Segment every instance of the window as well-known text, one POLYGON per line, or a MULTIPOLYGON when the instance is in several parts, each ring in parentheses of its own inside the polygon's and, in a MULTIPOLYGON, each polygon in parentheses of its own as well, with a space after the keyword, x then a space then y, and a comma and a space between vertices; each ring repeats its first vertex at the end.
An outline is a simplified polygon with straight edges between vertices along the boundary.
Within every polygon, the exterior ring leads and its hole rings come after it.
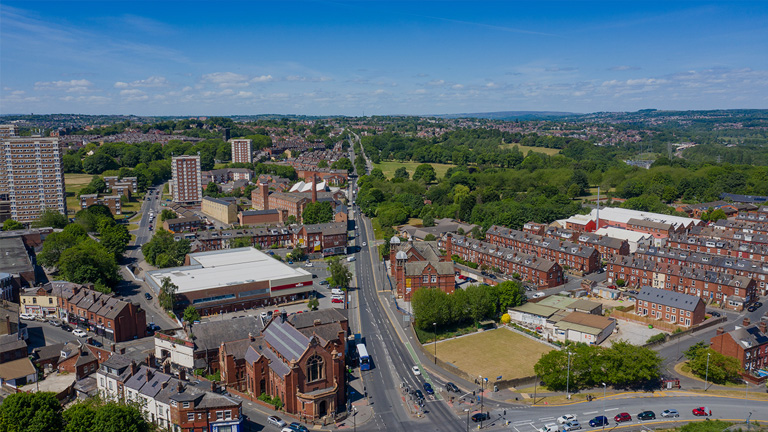
POLYGON ((183 408, 189 408, 190 406, 190 402, 183 402, 183 408))
POLYGON ((222 411, 218 411, 217 410, 216 415, 217 420, 223 420, 223 413, 222 411))
POLYGON ((187 413, 187 420, 190 421, 194 421, 194 413, 187 413))
POLYGON ((319 355, 315 354, 308 359, 307 364, 307 382, 311 382, 319 380, 324 378, 324 361, 319 355))
POLYGON ((230 420, 232 418, 232 414, 231 410, 227 410, 226 412, 225 410, 225 418, 226 420, 230 420))
POLYGON ((432 275, 431 277, 431 281, 432 283, 436 283, 437 281, 437 277, 436 275, 432 275))

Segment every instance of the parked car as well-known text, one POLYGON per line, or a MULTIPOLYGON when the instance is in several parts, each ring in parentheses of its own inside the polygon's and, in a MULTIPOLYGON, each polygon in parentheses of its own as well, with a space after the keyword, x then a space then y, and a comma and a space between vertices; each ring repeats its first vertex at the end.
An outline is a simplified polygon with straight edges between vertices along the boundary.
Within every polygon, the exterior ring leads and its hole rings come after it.
POLYGON ((710 416, 712 415, 711 410, 710 408, 706 407, 700 407, 692 409, 692 412, 694 416, 710 416))
POLYGON ((419 376, 421 375, 420 368, 417 366, 413 366, 412 369, 413 374, 417 376, 419 376))
POLYGON ((747 309, 749 312, 753 312, 757 310, 757 307, 754 305, 752 305, 747 308, 747 309))
POLYGON ((78 337, 83 337, 87 336, 87 333, 81 329, 75 329, 72 334, 78 337))
POLYGON ((608 420, 606 416, 599 416, 595 417, 589 421, 589 425, 592 427, 598 427, 606 425, 608 425, 608 420))
POLYGON ((637 417, 640 420, 651 420, 656 419, 656 415, 653 411, 647 410, 649 411, 644 411, 638 414, 637 417))
POLYGON ((558 424, 564 424, 568 423, 568 422, 576 419, 575 415, 569 414, 567 414, 557 418, 557 420, 556 420, 558 424))
POLYGON ((560 427, 553 423, 551 424, 547 424, 545 425, 541 428, 536 431, 538 432, 560 432, 560 427))
POLYGON ((342 296, 344 295, 344 291, 339 288, 332 288, 331 291, 332 295, 337 296, 342 296))
POLYGON ((329 285, 329 282, 327 280, 323 280, 318 283, 321 285, 329 285))
POLYGON ((762 307, 763 304, 759 301, 757 302, 755 302, 754 305, 757 309, 758 308, 762 307))
POLYGON ((617 414, 614 418, 614 420, 618 423, 620 423, 630 421, 633 419, 629 413, 624 412, 617 414))
POLYGON ((274 425, 278 427, 282 427, 286 426, 286 422, 279 417, 275 416, 269 416, 267 419, 269 423, 274 425))
POLYGON ((305 267, 313 267, 313 263, 311 262, 307 262, 305 265, 305 267))
POLYGON ((267 312, 261 312, 260 317, 264 320, 268 319, 269 316, 267 312))
POLYGON ((424 391, 429 395, 434 395, 434 391, 430 383, 425 382, 423 385, 424 391))
POLYGON ((151 301, 153 299, 152 295, 148 293, 144 293, 144 297, 145 295, 146 300, 151 301))
POLYGON ((563 429, 566 431, 578 430, 582 429, 582 427, 579 422, 579 421, 575 419, 570 421, 563 426, 563 429))
POLYGON ((29 320, 33 320, 35 319, 34 315, 25 313, 22 313, 18 315, 20 319, 29 320))
POLYGON ((715 311, 710 311, 708 312, 711 316, 715 317, 719 317, 722 315, 719 312, 715 311))
POLYGON ((447 384, 446 382, 446 390, 450 392, 461 393, 460 389, 453 383, 452 382, 448 382, 447 384))
POLYGON ((61 320, 54 318, 53 318, 48 321, 50 325, 57 327, 61 326, 62 323, 61 320))
POLYGON ((488 412, 484 413, 477 413, 472 415, 471 417, 473 422, 475 422, 486 421, 490 419, 490 416, 488 412))
POLYGON ((291 260, 289 261, 288 262, 289 265, 293 265, 295 263, 291 260))
POLYGON ((40 322, 46 322, 46 318, 43 317, 38 315, 34 317, 34 320, 40 322))
POLYGON ((667 418, 672 417, 679 417, 679 412, 675 409, 667 409, 661 412, 661 417, 667 418))
POLYGON ((61 329, 65 331, 70 332, 73 330, 72 327, 71 327, 65 323, 61 325, 61 329))
POLYGON ((308 429, 304 426, 297 422, 293 422, 288 426, 292 429, 297 432, 308 432, 308 429))
POLYGON ((342 298, 334 297, 331 300, 332 303, 344 303, 344 300, 342 298))

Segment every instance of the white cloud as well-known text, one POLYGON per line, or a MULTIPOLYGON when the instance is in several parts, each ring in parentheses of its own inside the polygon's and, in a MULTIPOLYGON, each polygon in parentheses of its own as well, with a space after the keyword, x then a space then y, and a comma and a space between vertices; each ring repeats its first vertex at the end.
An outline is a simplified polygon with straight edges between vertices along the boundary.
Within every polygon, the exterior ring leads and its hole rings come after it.
POLYGON ((115 88, 121 88, 144 87, 166 87, 169 83, 165 77, 157 76, 151 76, 146 79, 134 81, 129 83, 123 82, 116 82, 114 85, 115 88))
POLYGON ((609 70, 614 71, 629 71, 640 70, 641 68, 637 66, 623 65, 620 65, 609 68, 609 70))
POLYGON ((48 90, 52 89, 57 90, 74 91, 72 90, 80 91, 87 90, 94 84, 85 78, 80 80, 60 81, 51 81, 47 82, 39 81, 34 84, 35 90, 48 90))
POLYGON ((273 80, 273 79, 272 75, 261 75, 263 76, 258 76, 251 79, 251 82, 257 83, 264 82, 269 82, 273 80))
POLYGON ((426 84, 433 86, 440 86, 446 83, 445 82, 444 80, 433 80, 429 82, 426 84))
POLYGON ((452 89, 459 90, 464 88, 464 85, 460 84, 453 84, 455 85, 451 86, 452 89))
POLYGON ((227 87, 244 87, 248 86, 248 76, 231 72, 216 72, 214 73, 206 74, 202 76, 203 81, 215 84, 222 88, 227 87))

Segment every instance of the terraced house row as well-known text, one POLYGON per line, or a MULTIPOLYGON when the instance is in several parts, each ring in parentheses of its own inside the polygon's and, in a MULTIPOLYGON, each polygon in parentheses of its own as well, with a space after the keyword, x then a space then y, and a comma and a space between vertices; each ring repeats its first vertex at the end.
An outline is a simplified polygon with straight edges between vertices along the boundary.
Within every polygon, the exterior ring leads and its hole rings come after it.
POLYGON ((601 259, 615 255, 629 255, 630 251, 630 246, 627 240, 612 237, 588 232, 581 232, 573 230, 548 226, 541 224, 530 222, 523 225, 523 231, 529 233, 555 239, 568 241, 592 247, 598 250, 601 259))
POLYGON ((591 273, 597 271, 600 267, 600 254, 594 247, 582 245, 576 243, 554 239, 494 225, 486 233, 486 241, 494 245, 508 248, 514 251, 525 253, 553 261, 565 269, 572 269, 582 273, 591 273))
POLYGON ((655 288, 670 290, 686 294, 700 296, 707 304, 716 303, 731 310, 742 310, 749 304, 756 300, 757 290, 755 280, 745 276, 730 275, 719 272, 692 268, 666 263, 661 263, 638 256, 616 256, 609 260, 607 266, 607 281, 612 284, 622 280, 626 286, 637 287, 649 285, 655 288))
POLYGON ((688 235, 683 234, 670 237, 667 243, 667 247, 676 249, 710 254, 720 256, 725 256, 735 258, 742 258, 757 261, 764 262, 768 256, 768 245, 760 243, 750 243, 732 239, 723 239, 711 237, 688 235))
POLYGON ((510 248, 503 247, 490 243, 461 236, 454 237, 448 234, 445 246, 448 256, 456 255, 465 261, 492 268, 496 268, 509 275, 518 274, 521 280, 531 282, 540 289, 544 289, 564 284, 563 272, 562 268, 558 263, 510 248))

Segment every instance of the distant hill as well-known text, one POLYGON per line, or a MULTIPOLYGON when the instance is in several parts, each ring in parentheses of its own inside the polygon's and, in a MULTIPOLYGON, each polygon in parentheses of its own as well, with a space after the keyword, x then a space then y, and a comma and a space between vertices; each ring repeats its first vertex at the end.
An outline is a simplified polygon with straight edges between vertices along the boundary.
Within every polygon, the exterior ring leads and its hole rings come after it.
POLYGON ((539 111, 501 111, 499 112, 473 113, 445 114, 433 116, 436 117, 449 119, 462 118, 479 118, 495 120, 528 120, 551 119, 576 116, 581 115, 577 113, 565 112, 539 111))

